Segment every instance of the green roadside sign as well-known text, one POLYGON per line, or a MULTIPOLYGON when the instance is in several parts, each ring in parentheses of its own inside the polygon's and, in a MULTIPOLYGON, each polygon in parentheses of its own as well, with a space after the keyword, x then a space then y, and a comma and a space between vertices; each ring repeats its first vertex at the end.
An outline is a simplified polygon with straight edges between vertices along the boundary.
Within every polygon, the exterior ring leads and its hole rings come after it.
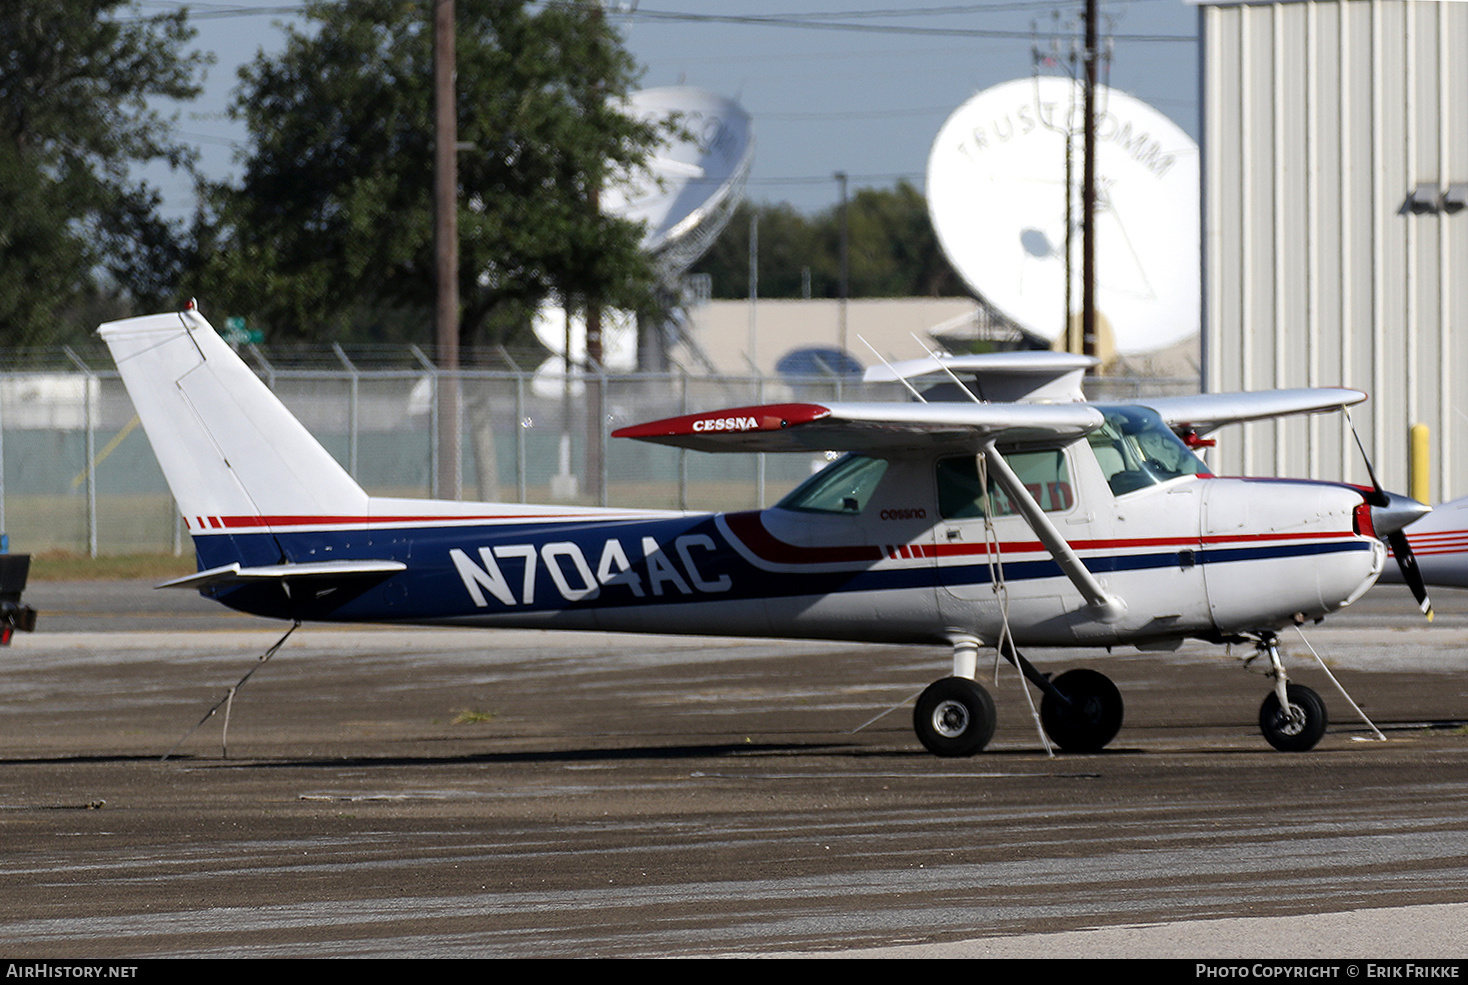
POLYGON ((248 328, 245 317, 232 316, 225 319, 223 337, 225 341, 232 345, 251 344, 257 344, 263 341, 263 335, 260 331, 248 328))

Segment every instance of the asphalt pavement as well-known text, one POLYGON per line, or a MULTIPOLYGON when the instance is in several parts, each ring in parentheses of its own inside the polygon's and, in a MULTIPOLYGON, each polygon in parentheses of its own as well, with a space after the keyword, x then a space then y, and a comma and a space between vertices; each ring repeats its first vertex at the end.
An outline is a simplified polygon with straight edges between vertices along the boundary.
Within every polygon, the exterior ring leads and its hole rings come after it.
POLYGON ((983 668, 1000 717, 990 750, 967 760, 928 756, 911 733, 911 698, 948 667, 948 654, 927 648, 538 632, 303 627, 263 663, 285 626, 227 612, 189 592, 156 592, 144 583, 40 583, 26 593, 41 612, 39 628, 0 654, 0 937, 8 957, 606 957, 758 955, 1404 959, 1463 962, 1468 881, 1468 593, 1439 593, 1437 622, 1425 625, 1402 589, 1378 588, 1350 612, 1286 637, 1292 675, 1325 697, 1333 724, 1314 752, 1279 754, 1260 737, 1256 716, 1270 683, 1226 648, 1192 644, 1176 654, 1070 651, 1030 653, 1043 670, 1092 665, 1114 677, 1127 702, 1124 730, 1103 754, 1048 754, 1012 667, 983 668))

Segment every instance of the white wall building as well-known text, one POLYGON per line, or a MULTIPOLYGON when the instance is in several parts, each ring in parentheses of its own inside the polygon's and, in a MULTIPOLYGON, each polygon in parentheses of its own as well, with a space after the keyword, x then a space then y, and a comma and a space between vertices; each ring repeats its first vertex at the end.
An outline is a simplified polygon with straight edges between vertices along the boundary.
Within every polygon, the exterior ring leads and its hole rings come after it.
MULTIPOLYGON (((1204 371, 1207 390, 1218 391, 1345 385, 1372 395, 1352 416, 1384 486, 1407 492, 1408 427, 1419 421, 1431 427, 1431 496, 1434 501, 1468 494, 1468 5, 1458 0, 1289 0, 1285 2, 1200 1, 1204 214, 1204 371)), ((1211 463, 1220 474, 1280 474, 1367 481, 1349 430, 1337 417, 1226 430, 1211 463)))

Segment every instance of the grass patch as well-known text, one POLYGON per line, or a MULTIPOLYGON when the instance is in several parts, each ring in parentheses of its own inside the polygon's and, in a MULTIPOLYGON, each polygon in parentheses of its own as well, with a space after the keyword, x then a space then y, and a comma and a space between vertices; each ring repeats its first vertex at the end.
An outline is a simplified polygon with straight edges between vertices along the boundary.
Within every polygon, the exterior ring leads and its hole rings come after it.
POLYGON ((1435 724, 1426 728, 1426 732, 1439 735, 1460 736, 1468 735, 1468 724, 1448 725, 1450 724, 1435 724))
POLYGON ((95 558, 67 551, 45 551, 32 555, 29 577, 31 581, 119 580, 145 578, 164 579, 186 575, 196 571, 197 565, 192 555, 176 556, 170 553, 150 553, 100 556, 95 558))

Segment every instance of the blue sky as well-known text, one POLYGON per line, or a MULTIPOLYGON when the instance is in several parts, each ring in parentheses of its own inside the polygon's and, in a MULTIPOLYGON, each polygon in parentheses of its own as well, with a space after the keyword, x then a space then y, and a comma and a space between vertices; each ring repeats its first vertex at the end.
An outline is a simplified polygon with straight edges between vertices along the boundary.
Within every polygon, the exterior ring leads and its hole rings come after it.
MULTIPOLYGON (((606 7, 643 70, 644 87, 686 84, 736 98, 751 115, 758 149, 746 195, 757 202, 788 202, 809 213, 835 204, 837 170, 849 174, 851 188, 888 187, 905 178, 921 189, 929 150, 944 120, 975 92, 1035 72, 1035 30, 1046 53, 1054 52, 1050 36, 1078 37, 1081 4, 1006 0, 972 3, 878 0, 726 0, 718 4, 689 0, 621 0, 606 7)), ((203 98, 180 111, 179 137, 198 148, 208 175, 228 177, 245 132, 223 116, 240 67, 261 51, 279 51, 284 43, 279 23, 290 20, 299 5, 277 0, 178 3, 171 0, 138 0, 144 14, 187 6, 196 16, 196 49, 214 54, 203 98)), ((1197 7, 1182 0, 1102 0, 1103 31, 1114 38, 1104 81, 1154 106, 1197 140, 1197 7)), ((150 173, 174 214, 190 212, 193 198, 186 181, 150 173)), ((1070 44, 1064 40, 1058 49, 1064 59, 1070 44)))

